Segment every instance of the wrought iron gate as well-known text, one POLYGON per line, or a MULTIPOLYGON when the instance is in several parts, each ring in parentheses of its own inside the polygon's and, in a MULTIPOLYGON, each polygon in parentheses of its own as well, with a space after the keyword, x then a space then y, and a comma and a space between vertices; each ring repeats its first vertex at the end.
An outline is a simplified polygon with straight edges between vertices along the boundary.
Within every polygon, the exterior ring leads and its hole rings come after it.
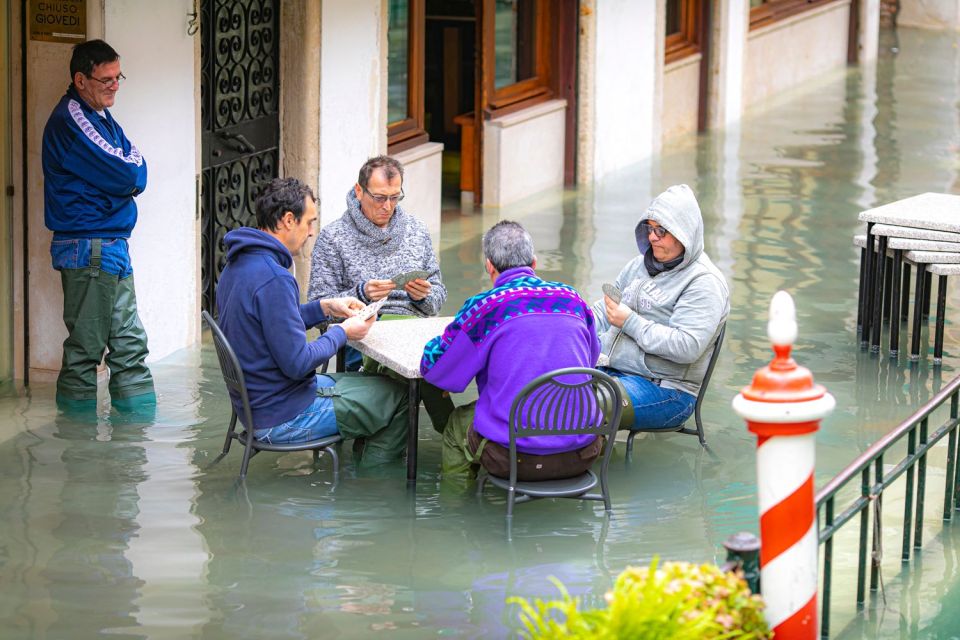
POLYGON ((278 174, 279 152, 279 0, 202 0, 201 77, 202 133, 202 208, 201 255, 202 308, 215 314, 215 286, 225 262, 223 237, 229 230, 255 223, 254 202, 262 187, 278 174))

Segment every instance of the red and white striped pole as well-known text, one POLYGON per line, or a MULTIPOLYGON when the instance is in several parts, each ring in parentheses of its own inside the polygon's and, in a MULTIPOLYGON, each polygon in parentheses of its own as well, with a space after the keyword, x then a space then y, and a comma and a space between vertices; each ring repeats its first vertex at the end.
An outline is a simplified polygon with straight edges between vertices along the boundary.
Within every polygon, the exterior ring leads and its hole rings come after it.
POLYGON ((818 542, 817 536, 814 483, 815 435, 821 420, 833 410, 836 400, 821 386, 815 384, 809 370, 798 365, 789 355, 797 334, 796 314, 793 300, 787 292, 780 291, 772 298, 767 331, 776 355, 770 364, 756 371, 750 386, 744 388, 733 400, 733 409, 746 421, 748 429, 757 435, 757 466, 760 515, 760 539, 761 593, 766 604, 765 615, 777 638, 814 640, 817 636, 818 542))

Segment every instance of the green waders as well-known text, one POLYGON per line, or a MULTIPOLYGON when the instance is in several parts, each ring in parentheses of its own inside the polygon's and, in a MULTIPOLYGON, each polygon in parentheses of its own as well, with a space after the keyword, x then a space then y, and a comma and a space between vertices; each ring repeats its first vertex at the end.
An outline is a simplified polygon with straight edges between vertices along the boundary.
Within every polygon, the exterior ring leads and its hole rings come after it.
MULTIPOLYGON (((428 414, 434 429, 439 433, 443 433, 451 414, 454 410, 455 405, 447 392, 425 381, 420 382, 420 396, 422 403, 428 414)), ((363 356, 363 371, 388 376, 400 382, 406 384, 408 380, 396 372, 368 356, 363 356)), ((403 320, 411 317, 393 314, 385 314, 376 321, 403 320)))
POLYGON ((357 439, 363 443, 360 466, 374 466, 399 459, 405 450, 407 439, 407 417, 408 395, 406 386, 386 377, 362 372, 326 373, 335 381, 335 386, 326 388, 332 391, 325 393, 333 397, 335 415, 339 432, 346 439, 357 439))
POLYGON ((63 319, 69 334, 63 345, 62 367, 57 382, 57 395, 68 400, 84 400, 97 399, 97 369, 106 349, 106 363, 110 371, 109 389, 113 400, 154 393, 153 377, 143 362, 148 354, 146 333, 138 316, 133 276, 120 280, 117 275, 106 273, 100 269, 101 241, 95 238, 92 242, 90 267, 80 269, 64 269, 60 271, 64 298, 63 319))

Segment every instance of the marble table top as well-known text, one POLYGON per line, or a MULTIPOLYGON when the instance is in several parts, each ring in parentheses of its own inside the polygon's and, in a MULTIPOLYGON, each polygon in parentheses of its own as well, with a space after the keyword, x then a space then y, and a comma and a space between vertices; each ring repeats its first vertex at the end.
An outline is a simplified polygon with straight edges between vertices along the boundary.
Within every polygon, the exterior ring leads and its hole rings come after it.
POLYGON ((954 242, 947 242, 894 237, 892 236, 887 239, 887 245, 889 249, 900 250, 952 252, 960 252, 960 243, 954 242))
POLYGON ((904 255, 905 258, 915 263, 934 264, 951 264, 960 263, 960 253, 943 252, 935 251, 907 251, 904 255))
POLYGON ((960 243, 960 233, 954 233, 929 229, 882 224, 875 224, 871 230, 875 236, 884 236, 925 240, 960 243))
POLYGON ((392 320, 375 322, 364 339, 360 341, 348 341, 349 345, 387 366, 408 379, 420 378, 420 364, 425 344, 433 338, 441 334, 447 325, 452 321, 454 317, 429 317, 392 320))
POLYGON ((859 213, 859 221, 930 229, 951 232, 960 232, 960 196, 938 193, 924 193, 859 213))

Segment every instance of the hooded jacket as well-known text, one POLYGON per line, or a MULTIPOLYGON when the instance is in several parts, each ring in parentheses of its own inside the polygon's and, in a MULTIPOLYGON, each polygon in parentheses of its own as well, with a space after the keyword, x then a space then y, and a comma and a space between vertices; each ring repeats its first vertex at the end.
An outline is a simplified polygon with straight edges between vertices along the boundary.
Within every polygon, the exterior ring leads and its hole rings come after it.
POLYGON ((134 198, 146 188, 147 166, 139 151, 127 138, 108 110, 104 110, 102 115, 89 107, 71 85, 52 113, 45 126, 42 143, 45 225, 54 232, 54 240, 73 238, 128 238, 137 221, 137 208, 134 198))
POLYGON ((702 215, 694 194, 686 184, 672 186, 654 200, 635 229, 635 236, 640 255, 629 262, 615 280, 622 293, 621 301, 632 310, 621 329, 611 325, 606 317, 602 299, 594 307, 603 353, 609 357, 609 366, 622 372, 659 380, 662 387, 673 388, 695 395, 699 392, 716 337, 729 312, 729 290, 725 279, 704 251, 702 215), (644 255, 650 247, 649 238, 640 230, 643 220, 653 220, 666 229, 685 247, 681 263, 672 269, 650 277, 644 264, 644 255))
POLYGON ((392 290, 380 313, 425 317, 437 315, 446 297, 446 290, 442 282, 439 265, 427 228, 423 223, 398 205, 385 229, 375 226, 363 213, 354 190, 350 189, 346 195, 347 210, 339 219, 324 227, 320 232, 313 250, 308 299, 313 300, 349 296, 354 296, 369 304, 362 288, 368 280, 385 279, 414 270, 428 271, 427 279, 432 286, 430 293, 421 301, 413 301, 404 290, 392 290))
MULTIPOLYGON (((288 270, 292 264, 292 255, 281 242, 265 232, 251 228, 240 228, 226 234, 227 263, 217 284, 216 295, 220 326, 235 352, 244 375, 256 429, 270 428, 294 418, 312 403, 316 395, 316 369, 334 355, 346 342, 346 333, 336 324, 312 343, 307 341, 306 330, 327 319, 318 300, 299 305, 299 289, 295 278, 288 270)), ((243 413, 237 398, 232 398, 234 408, 242 419, 243 413)))

